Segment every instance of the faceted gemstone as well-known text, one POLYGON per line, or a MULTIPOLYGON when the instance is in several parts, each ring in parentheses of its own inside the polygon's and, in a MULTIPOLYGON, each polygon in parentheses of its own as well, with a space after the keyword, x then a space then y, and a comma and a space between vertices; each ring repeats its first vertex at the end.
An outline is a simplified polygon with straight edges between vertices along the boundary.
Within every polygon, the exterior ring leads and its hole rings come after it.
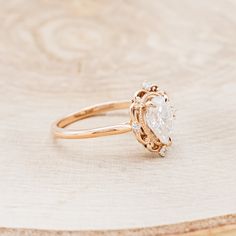
POLYGON ((151 100, 152 104, 152 105, 148 107, 146 114, 146 122, 149 128, 150 128, 157 138, 159 138, 162 143, 164 144, 168 144, 169 140, 172 130, 173 114, 172 109, 169 103, 170 102, 166 102, 164 97, 162 96, 156 96, 151 100))
POLYGON ((148 90, 151 88, 152 84, 153 83, 149 82, 146 81, 142 83, 144 84, 142 85, 143 89, 148 90))
POLYGON ((140 131, 141 126, 139 124, 135 123, 133 123, 132 126, 132 128, 135 133, 140 131))
POLYGON ((160 156, 164 157, 166 153, 167 149, 166 145, 165 147, 164 145, 160 150, 159 152, 160 156))

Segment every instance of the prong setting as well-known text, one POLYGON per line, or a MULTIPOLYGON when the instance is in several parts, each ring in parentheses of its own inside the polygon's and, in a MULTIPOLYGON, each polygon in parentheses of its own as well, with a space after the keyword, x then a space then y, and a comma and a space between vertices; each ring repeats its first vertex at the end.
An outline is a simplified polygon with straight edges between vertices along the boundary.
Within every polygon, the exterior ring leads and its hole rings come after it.
MULTIPOLYGON (((162 106, 167 115, 169 119, 172 119, 172 114, 169 108, 169 99, 166 93, 160 90, 157 85, 153 85, 147 82, 141 91, 136 92, 135 97, 132 104, 130 108, 131 119, 131 123, 139 126, 139 132, 133 131, 138 141, 144 145, 149 151, 157 153, 161 156, 164 156, 167 148, 169 146, 172 144, 172 139, 168 136, 169 122, 167 119, 166 124, 160 124, 154 120, 154 125, 149 119, 147 121, 149 113, 154 111, 154 117, 159 117, 155 113, 155 111, 159 112, 162 110, 162 106), (167 135, 160 136, 160 130, 167 132, 167 135), (158 129, 161 127, 163 129, 158 129)), ((159 115, 161 116, 161 112, 159 115)), ((161 123, 161 117, 160 118, 161 123)))

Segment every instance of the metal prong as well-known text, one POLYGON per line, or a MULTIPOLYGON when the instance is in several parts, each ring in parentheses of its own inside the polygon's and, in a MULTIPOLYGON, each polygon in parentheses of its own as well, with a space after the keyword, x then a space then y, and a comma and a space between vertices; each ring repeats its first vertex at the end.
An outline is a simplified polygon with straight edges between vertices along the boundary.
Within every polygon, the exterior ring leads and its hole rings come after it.
POLYGON ((156 106, 152 101, 148 101, 145 105, 146 105, 146 108, 152 107, 156 107, 156 106))

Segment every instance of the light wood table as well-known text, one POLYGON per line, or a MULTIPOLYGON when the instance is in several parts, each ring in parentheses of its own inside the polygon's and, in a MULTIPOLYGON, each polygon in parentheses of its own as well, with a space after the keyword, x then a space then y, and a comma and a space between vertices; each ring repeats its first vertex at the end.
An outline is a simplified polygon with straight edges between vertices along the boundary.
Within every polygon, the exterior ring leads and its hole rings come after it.
MULTIPOLYGON (((220 235, 229 236, 236 235, 236 105, 236 1, 232 0, 183 0, 179 1, 165 0, 94 1, 90 0, 16 0, 8 1, 0 0, 0 186, 0 235, 112 235, 220 235), (63 115, 76 111, 85 106, 107 101, 129 99, 145 80, 155 82, 168 91, 176 109, 174 144, 165 158, 155 158, 138 144, 132 133, 116 136, 83 140, 54 140, 50 132, 51 123, 63 115)), ((99 126, 128 120, 128 110, 78 123, 78 127, 99 126)))

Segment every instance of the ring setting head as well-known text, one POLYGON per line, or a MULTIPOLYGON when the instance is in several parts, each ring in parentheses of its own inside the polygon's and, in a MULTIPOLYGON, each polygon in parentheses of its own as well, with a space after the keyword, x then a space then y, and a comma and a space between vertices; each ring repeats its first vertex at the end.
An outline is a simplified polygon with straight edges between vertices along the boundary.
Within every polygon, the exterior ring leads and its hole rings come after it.
POLYGON ((172 107, 170 104, 169 99, 167 95, 164 91, 160 90, 158 86, 147 82, 143 84, 143 88, 136 92, 130 108, 131 123, 133 131, 138 141, 144 145, 149 151, 157 153, 161 156, 165 156, 166 151, 168 147, 172 144, 171 133, 172 135, 172 125, 174 116, 172 107))

